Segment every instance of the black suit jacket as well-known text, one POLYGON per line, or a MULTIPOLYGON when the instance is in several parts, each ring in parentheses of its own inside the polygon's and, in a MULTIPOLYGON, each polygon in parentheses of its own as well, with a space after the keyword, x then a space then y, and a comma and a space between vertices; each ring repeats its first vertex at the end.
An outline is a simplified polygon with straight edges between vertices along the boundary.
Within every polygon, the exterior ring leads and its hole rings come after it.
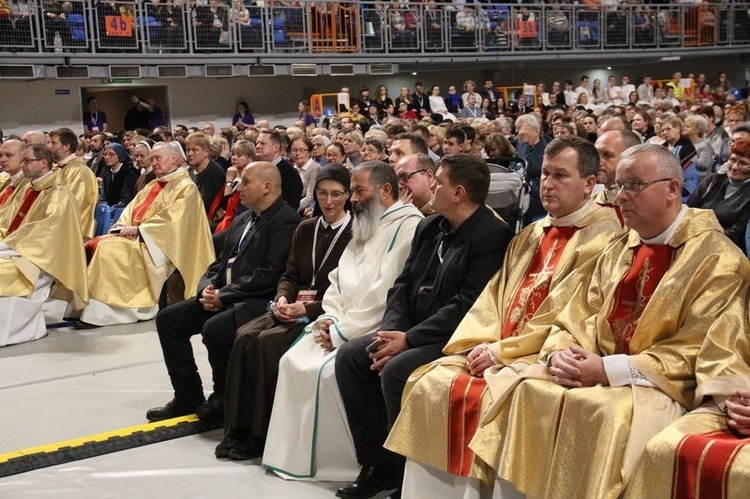
POLYGON ((243 243, 243 248, 236 254, 241 235, 254 212, 248 210, 236 218, 228 231, 225 243, 219 256, 209 267, 199 283, 196 301, 202 294, 202 290, 210 284, 218 289, 221 302, 227 308, 233 307, 238 325, 256 318, 252 311, 243 312, 243 303, 249 299, 273 300, 278 281, 285 269, 293 234, 300 220, 295 210, 289 207, 280 197, 270 207, 263 212, 246 236, 249 240, 243 243), (232 270, 232 283, 225 285, 227 263, 232 256, 236 257, 232 270))
POLYGON ((381 326, 382 330, 406 331, 407 341, 411 347, 439 343, 445 344, 486 285, 490 278, 499 270, 513 233, 507 224, 495 216, 486 206, 482 205, 461 226, 455 233, 450 233, 448 221, 439 215, 432 215, 421 221, 415 233, 410 254, 401 273, 388 293, 387 306, 381 326), (442 243, 443 262, 439 261, 438 252, 442 243))
POLYGON ((299 174, 293 165, 285 159, 283 159, 276 165, 280 173, 282 182, 282 196, 288 205, 296 210, 299 207, 302 196, 303 186, 301 178, 299 174))

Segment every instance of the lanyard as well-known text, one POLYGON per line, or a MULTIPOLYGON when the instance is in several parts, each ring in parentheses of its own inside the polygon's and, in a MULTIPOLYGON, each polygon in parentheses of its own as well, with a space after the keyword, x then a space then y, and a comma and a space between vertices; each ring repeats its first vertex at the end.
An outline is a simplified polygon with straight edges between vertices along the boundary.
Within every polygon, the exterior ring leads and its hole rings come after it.
MULTIPOLYGON (((320 269, 316 269, 316 248, 319 229, 322 224, 323 217, 322 216, 317 220, 314 236, 312 250, 312 267, 313 273, 311 285, 315 286, 317 276, 320 269)), ((351 215, 348 212, 338 231, 329 246, 320 263, 320 268, 322 268, 330 255, 337 241, 344 231, 349 221, 351 215)))

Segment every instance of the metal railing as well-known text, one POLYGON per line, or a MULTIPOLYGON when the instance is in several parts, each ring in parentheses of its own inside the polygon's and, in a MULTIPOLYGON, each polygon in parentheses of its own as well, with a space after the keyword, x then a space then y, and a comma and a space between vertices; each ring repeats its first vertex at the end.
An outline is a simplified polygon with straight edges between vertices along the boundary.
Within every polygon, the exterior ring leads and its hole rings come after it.
POLYGON ((514 52, 534 54, 565 50, 579 52, 602 51, 714 48, 750 45, 750 3, 637 5, 601 6, 510 4, 468 4, 459 11, 446 4, 387 2, 294 1, 265 0, 248 7, 240 0, 227 3, 218 0, 98 1, 9 0, 9 11, 0 10, 0 52, 72 52, 78 55, 171 53, 186 54, 315 54, 338 53, 353 54, 474 53, 514 52))

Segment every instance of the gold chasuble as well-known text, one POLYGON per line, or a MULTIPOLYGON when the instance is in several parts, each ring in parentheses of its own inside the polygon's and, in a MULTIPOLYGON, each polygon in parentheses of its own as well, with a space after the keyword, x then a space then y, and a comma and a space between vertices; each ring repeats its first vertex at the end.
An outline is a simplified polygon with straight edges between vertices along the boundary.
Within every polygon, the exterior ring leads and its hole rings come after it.
POLYGON ((622 227, 626 226, 621 211, 621 209, 617 200, 617 190, 616 186, 614 186, 608 190, 603 190, 599 192, 592 198, 594 202, 600 206, 611 209, 615 212, 622 227))
POLYGON ((0 229, 6 229, 10 223, 9 219, 18 207, 19 202, 22 199, 29 184, 28 179, 22 173, 13 182, 9 177, 6 184, 4 184, 4 188, 0 189, 0 229))
POLYGON ((71 155, 56 165, 55 169, 58 173, 60 182, 68 187, 78 203, 81 217, 80 224, 84 240, 92 239, 95 229, 94 212, 99 199, 98 192, 98 183, 94 174, 87 166, 83 158, 71 155))
POLYGON ((88 277, 92 298, 111 306, 125 308, 137 308, 152 307, 156 305, 164 283, 176 267, 185 281, 185 299, 190 298, 197 288, 199 280, 215 257, 210 230, 199 192, 185 171, 179 170, 160 179, 154 180, 145 186, 127 206, 113 229, 137 225, 140 233, 139 239, 130 239, 110 234, 91 241, 96 246, 88 268, 88 277))
POLYGON ((591 269, 603 248, 621 229, 613 211, 588 203, 576 220, 569 225, 552 226, 553 219, 548 217, 526 228, 512 240, 501 269, 490 281, 460 324, 443 350, 447 356, 421 367, 412 374, 405 389, 402 409, 386 443, 388 449, 435 468, 455 474, 493 480, 496 474, 481 463, 477 463, 468 445, 481 420, 492 403, 495 380, 487 374, 520 359, 533 363, 549 331, 549 324, 557 309, 571 297, 580 280, 576 270, 587 266, 591 269), (472 377, 466 368, 466 356, 475 346, 485 344, 498 362, 497 366, 485 371, 485 378, 472 377))
POLYGON ((702 406, 676 421, 649 442, 626 491, 626 498, 654 497, 691 498, 745 498, 750 490, 750 438, 742 436, 727 426, 727 417, 716 404, 722 404, 739 389, 750 390, 750 308, 743 329, 715 331, 705 339, 696 362, 696 375, 698 382, 696 401, 704 401, 702 406))
POLYGON ((21 256, 0 257, 0 296, 26 297, 32 293, 41 271, 51 275, 59 286, 71 292, 74 304, 80 306, 88 302, 88 291, 85 275, 86 269, 80 227, 80 217, 77 202, 68 189, 60 183, 55 171, 38 180, 33 186, 26 189, 17 209, 13 214, 3 214, 3 219, 8 221, 8 228, 0 228, 1 241, 21 256))
POLYGON ((616 498, 623 492, 648 441, 685 412, 696 407, 696 359, 707 338, 721 338, 746 327, 747 292, 750 281, 750 262, 724 234, 712 211, 684 208, 672 235, 663 245, 644 244, 633 230, 615 240, 600 256, 588 287, 581 287, 553 320, 553 327, 540 352, 539 359, 574 344, 602 356, 610 385, 568 389, 545 379, 546 372, 520 382, 494 422, 483 421, 470 445, 480 458, 496 470, 499 477, 514 484, 519 491, 531 497, 589 497, 616 498))

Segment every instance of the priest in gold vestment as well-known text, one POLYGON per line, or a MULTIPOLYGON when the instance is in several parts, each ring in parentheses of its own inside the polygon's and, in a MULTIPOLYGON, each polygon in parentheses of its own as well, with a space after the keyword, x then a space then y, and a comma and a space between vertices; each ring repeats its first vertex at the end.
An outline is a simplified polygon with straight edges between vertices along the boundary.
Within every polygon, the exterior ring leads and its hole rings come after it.
POLYGON ((696 360, 696 374, 698 385, 696 392, 696 403, 703 403, 700 407, 677 420, 650 441, 626 490, 626 498, 655 497, 691 498, 706 497, 745 497, 750 489, 750 314, 743 329, 716 331, 706 338, 696 360))
POLYGON ((34 145, 23 150, 21 158, 23 173, 31 182, 21 195, 21 201, 15 210, 4 210, 0 212, 0 318, 0 346, 34 340, 46 336, 46 327, 42 308, 49 295, 53 283, 67 290, 79 306, 88 301, 88 290, 85 278, 85 260, 79 223, 78 205, 67 187, 59 184, 58 173, 52 171, 52 153, 43 145, 34 145))
MULTIPOLYGON (((4 142, 0 147, 0 183, 0 213, 4 210, 14 210, 26 189, 28 181, 22 170, 22 154, 25 146, 22 141, 15 139, 11 139, 4 142)), ((0 224, 0 229, 4 227, 0 224)))
POLYGON ((448 356, 420 368, 410 378, 400 414, 385 446, 409 458, 402 496, 421 495, 448 496, 462 494, 461 490, 478 486, 465 476, 494 480, 494 473, 477 463, 468 445, 481 417, 492 403, 497 370, 520 359, 532 364, 547 336, 554 313, 572 294, 585 272, 575 272, 580 269, 591 268, 604 247, 621 229, 614 210, 599 207, 589 200, 599 166, 597 151, 591 143, 578 137, 553 140, 546 149, 542 169, 541 200, 549 215, 525 229, 513 239, 500 272, 493 277, 456 330, 443 351, 448 356), (442 480, 428 480, 426 476, 438 474, 442 480))
POLYGON ((185 171, 178 168, 178 153, 162 143, 155 145, 151 153, 152 166, 157 178, 145 186, 128 205, 109 234, 95 238, 87 244, 87 250, 92 254, 87 273, 91 294, 91 302, 81 315, 82 325, 106 325, 130 323, 153 318, 157 311, 158 300, 165 281, 174 270, 178 269, 185 282, 186 300, 196 288, 200 278, 215 257, 209 226, 198 190, 185 171))
POLYGON ((623 492, 648 441, 686 411, 696 407, 696 359, 706 338, 717 338, 745 328, 750 263, 725 235, 712 211, 686 208, 681 202, 682 170, 677 160, 661 146, 644 144, 626 150, 617 167, 618 198, 626 224, 632 230, 612 242, 601 255, 587 287, 581 287, 553 321, 553 328, 538 357, 547 365, 539 379, 525 379, 513 391, 504 421, 497 421, 502 438, 488 442, 482 426, 475 436, 470 447, 496 470, 501 481, 495 487, 511 482, 517 490, 531 497, 591 497, 616 498, 623 492))
POLYGON ((99 197, 98 183, 94 174, 87 166, 83 158, 75 155, 78 146, 77 137, 73 131, 67 128, 59 128, 49 132, 49 145, 56 163, 55 169, 59 171, 58 179, 62 184, 67 186, 76 199, 79 206, 81 230, 84 240, 88 240, 93 237, 95 229, 94 213, 99 197))
POLYGON ((630 130, 609 130, 601 133, 594 144, 599 154, 600 160, 600 166, 596 181, 604 188, 593 196, 593 201, 597 204, 614 210, 617 214, 619 221, 623 223, 622 217, 617 196, 617 187, 615 181, 616 167, 622 153, 630 147, 641 143, 640 138, 630 130))

